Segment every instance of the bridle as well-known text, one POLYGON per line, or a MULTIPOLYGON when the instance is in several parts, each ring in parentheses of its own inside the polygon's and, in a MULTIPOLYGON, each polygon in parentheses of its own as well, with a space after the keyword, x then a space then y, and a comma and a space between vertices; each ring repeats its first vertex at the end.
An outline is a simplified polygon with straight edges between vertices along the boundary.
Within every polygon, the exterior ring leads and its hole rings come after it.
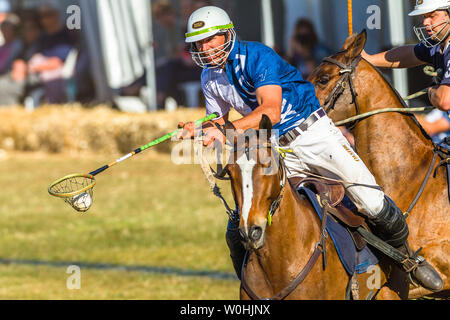
MULTIPOLYGON (((268 217, 268 223, 270 227, 272 217, 278 209, 282 199, 287 179, 286 167, 282 158, 278 157, 274 157, 271 153, 271 159, 272 163, 278 163, 278 173, 280 181, 280 191, 277 197, 271 204, 269 208, 268 217)), ((247 146, 239 148, 235 146, 231 152, 245 152, 247 159, 250 159, 250 153, 254 150, 258 150, 262 148, 273 148, 269 141, 268 143, 253 145, 255 146, 247 146)), ((224 168, 218 167, 218 172, 214 174, 216 178, 223 180, 231 180, 231 175, 228 168, 229 164, 227 164, 224 168)), ((230 157, 234 155, 232 154, 230 157)))
MULTIPOLYGON (((276 199, 270 205, 267 218, 269 227, 271 225, 273 216, 276 212, 282 200, 287 179, 286 167, 282 158, 278 157, 274 157, 271 151, 271 163, 278 163, 278 173, 280 180, 280 191, 276 199)), ((228 181, 232 182, 232 177, 229 170, 230 160, 225 166, 221 163, 219 153, 224 151, 220 144, 217 154, 217 171, 210 167, 211 172, 216 179, 228 181)), ((251 146, 237 147, 236 145, 232 146, 227 141, 227 145, 232 147, 232 151, 228 159, 234 158, 234 154, 238 154, 240 152, 244 152, 247 158, 250 159, 250 153, 255 150, 258 150, 262 148, 273 148, 270 142, 268 142, 261 144, 259 143, 255 145, 251 146)), ((239 215, 237 209, 233 211, 222 196, 219 193, 215 192, 217 196, 221 199, 228 213, 230 220, 238 219, 239 215)), ((216 124, 217 128, 224 134, 226 133, 220 125, 216 124)), ((236 196, 234 188, 232 188, 233 196, 236 204, 236 196)))
MULTIPOLYGON (((334 109, 337 101, 347 88, 347 84, 348 84, 352 97, 352 101, 351 103, 355 105, 356 115, 360 115, 360 110, 357 98, 358 95, 355 88, 352 78, 361 59, 361 56, 357 56, 349 65, 345 65, 345 64, 330 57, 324 58, 322 62, 327 62, 337 66, 341 69, 340 72, 341 78, 332 90, 324 102, 324 108, 326 113, 334 109)), ((355 120, 346 127, 351 130, 356 126, 359 120, 355 120)))

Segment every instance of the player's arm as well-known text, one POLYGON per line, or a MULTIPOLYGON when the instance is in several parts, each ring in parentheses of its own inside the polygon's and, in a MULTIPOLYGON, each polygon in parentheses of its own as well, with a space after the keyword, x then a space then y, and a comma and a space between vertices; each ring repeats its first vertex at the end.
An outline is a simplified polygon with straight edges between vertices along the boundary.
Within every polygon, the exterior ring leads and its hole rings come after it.
POLYGON ((428 96, 433 106, 443 111, 450 111, 450 86, 446 84, 441 84, 441 85, 430 87, 428 91, 428 96))
POLYGON ((376 67, 385 68, 408 68, 417 66, 422 65, 425 63, 416 57, 414 50, 415 45, 408 45, 404 46, 398 47, 387 51, 372 55, 367 54, 363 49, 361 56, 369 62, 376 67))
POLYGON ((273 125, 280 122, 281 113, 282 97, 282 87, 278 85, 266 85, 259 87, 256 91, 256 95, 259 106, 248 115, 240 119, 233 122, 233 125, 238 129, 244 130, 252 128, 254 129, 258 129, 259 123, 261 120, 263 114, 266 114, 270 119, 273 125))

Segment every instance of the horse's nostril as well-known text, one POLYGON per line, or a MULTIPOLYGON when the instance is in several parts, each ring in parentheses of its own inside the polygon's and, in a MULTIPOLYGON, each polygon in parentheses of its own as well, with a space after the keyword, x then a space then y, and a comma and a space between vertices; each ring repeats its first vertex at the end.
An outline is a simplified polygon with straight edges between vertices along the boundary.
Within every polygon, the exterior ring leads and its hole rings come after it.
POLYGON ((250 239, 253 241, 257 241, 261 238, 262 232, 262 228, 257 226, 252 226, 250 230, 250 239))

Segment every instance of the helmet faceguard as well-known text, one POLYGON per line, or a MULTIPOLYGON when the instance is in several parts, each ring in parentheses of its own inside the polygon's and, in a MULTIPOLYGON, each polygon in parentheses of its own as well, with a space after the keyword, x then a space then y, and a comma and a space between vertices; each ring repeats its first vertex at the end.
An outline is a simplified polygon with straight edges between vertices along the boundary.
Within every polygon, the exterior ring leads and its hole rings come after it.
POLYGON ((233 49, 236 37, 236 34, 233 28, 228 30, 224 33, 225 39, 225 43, 215 48, 210 49, 205 51, 199 51, 195 43, 191 43, 190 52, 192 58, 197 65, 203 68, 211 69, 220 67, 226 62, 231 51, 233 49))

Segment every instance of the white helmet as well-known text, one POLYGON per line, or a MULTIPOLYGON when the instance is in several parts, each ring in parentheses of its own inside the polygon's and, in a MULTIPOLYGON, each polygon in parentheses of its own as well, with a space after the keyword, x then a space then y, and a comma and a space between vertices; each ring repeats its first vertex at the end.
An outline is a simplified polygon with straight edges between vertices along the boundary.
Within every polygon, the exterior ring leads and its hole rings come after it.
MULTIPOLYGON (((450 28, 445 32, 443 32, 446 27, 450 24, 450 20, 448 19, 431 26, 425 27, 414 27, 414 31, 419 39, 426 47, 430 48, 439 44, 446 39, 450 32, 450 28), (428 29, 431 27, 433 29, 437 27, 441 28, 437 31, 432 31, 431 35, 428 34, 427 27, 428 29)), ((450 13, 449 11, 450 7, 450 0, 416 0, 416 5, 413 11, 409 13, 409 16, 416 16, 425 14, 430 13, 437 10, 446 10, 450 13)))
POLYGON ((220 8, 213 6, 206 6, 194 11, 190 16, 187 23, 187 32, 185 35, 187 43, 191 43, 191 47, 190 52, 192 57, 196 64, 203 68, 215 68, 219 67, 226 62, 227 58, 233 47, 236 37, 234 26, 227 13, 220 8), (198 51, 198 50, 194 42, 202 40, 217 34, 225 33, 226 37, 225 43, 218 47, 205 51, 198 51))

